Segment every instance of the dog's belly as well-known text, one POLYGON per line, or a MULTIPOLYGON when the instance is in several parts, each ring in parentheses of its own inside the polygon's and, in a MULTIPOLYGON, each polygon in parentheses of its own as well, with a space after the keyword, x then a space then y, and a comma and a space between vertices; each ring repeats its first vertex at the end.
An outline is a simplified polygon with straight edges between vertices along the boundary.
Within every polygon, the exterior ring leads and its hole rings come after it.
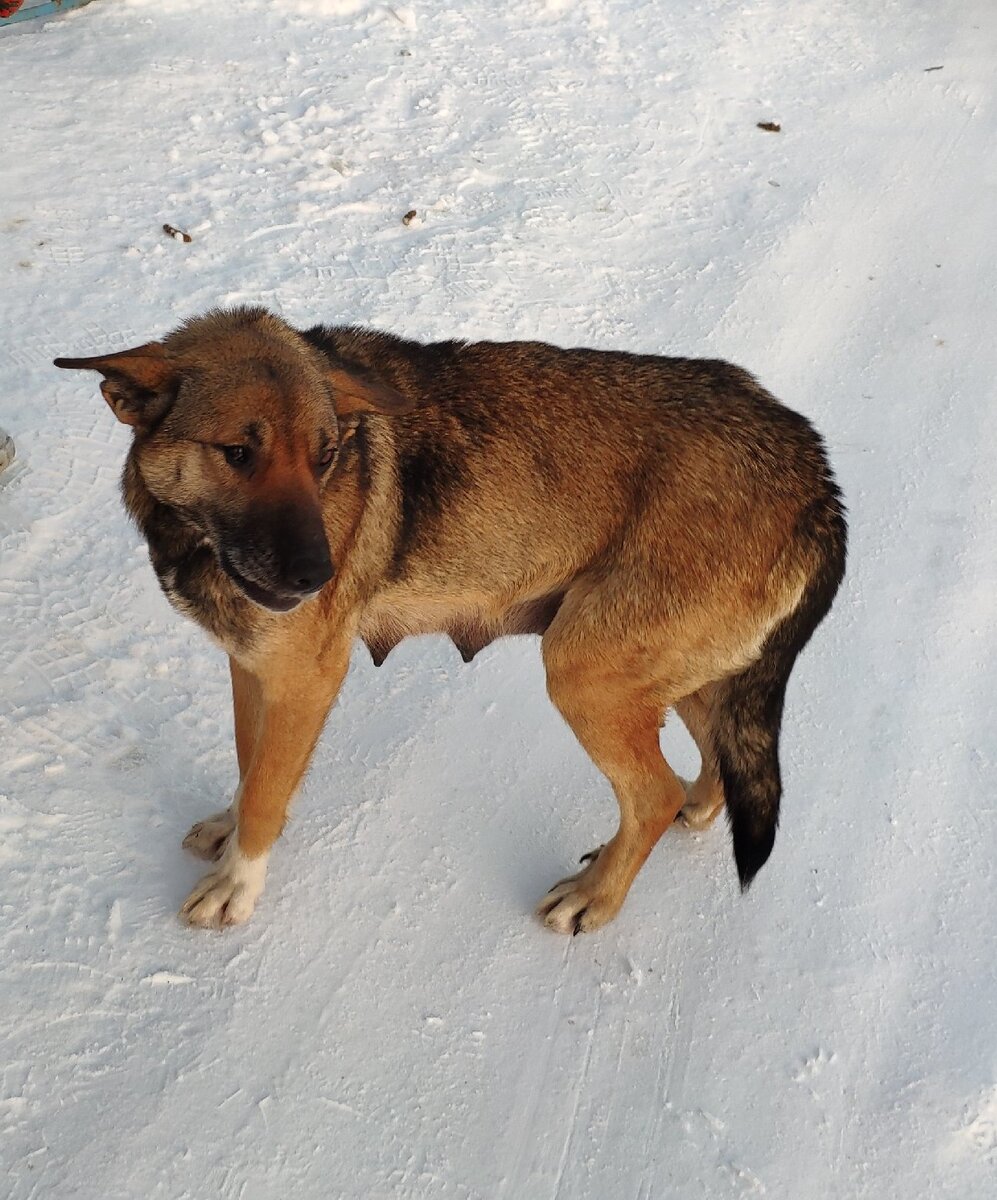
POLYGON ((563 599, 563 591, 518 600, 505 606, 497 606, 493 597, 475 596, 420 598, 387 596, 375 602, 366 612, 360 623, 359 634, 367 646, 376 665, 380 666, 392 649, 406 637, 432 633, 443 633, 451 638, 465 662, 470 662, 478 652, 498 637, 519 634, 543 634, 555 616, 563 599))

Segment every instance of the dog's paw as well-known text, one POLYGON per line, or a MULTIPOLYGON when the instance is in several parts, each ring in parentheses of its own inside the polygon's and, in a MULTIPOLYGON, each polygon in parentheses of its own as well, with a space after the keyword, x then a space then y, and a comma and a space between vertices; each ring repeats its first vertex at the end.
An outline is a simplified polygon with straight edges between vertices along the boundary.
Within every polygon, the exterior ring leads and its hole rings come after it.
POLYGON ((688 828, 695 831, 705 830, 713 824, 724 805, 722 792, 718 797, 715 788, 707 788, 704 793, 698 782, 691 783, 680 778, 687 797, 686 803, 678 813, 678 820, 688 828))
POLYGON ((555 884, 537 907, 536 913, 548 928, 562 933, 575 935, 596 930, 611 921, 618 913, 627 891, 612 887, 606 877, 607 873, 600 861, 604 847, 584 855, 581 861, 589 863, 584 870, 555 884))
POLYGON ((216 861, 220 859, 225 849, 227 841, 235 828, 236 822, 235 814, 230 808, 193 825, 183 840, 182 847, 198 857, 208 861, 216 861))
POLYGON ((189 925, 202 928, 219 928, 247 921, 264 889, 267 863, 266 854, 256 859, 248 859, 231 840, 219 861, 218 868, 203 878, 192 891, 180 910, 180 918, 189 925))

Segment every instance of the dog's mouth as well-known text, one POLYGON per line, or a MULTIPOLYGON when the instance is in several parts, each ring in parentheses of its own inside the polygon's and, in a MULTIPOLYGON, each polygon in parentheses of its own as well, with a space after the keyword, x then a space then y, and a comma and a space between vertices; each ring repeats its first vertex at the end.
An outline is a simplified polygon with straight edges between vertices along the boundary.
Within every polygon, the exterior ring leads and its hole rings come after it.
POLYGON ((279 593, 267 590, 240 574, 223 551, 219 551, 218 557, 221 567, 248 599, 260 606, 274 612, 284 613, 292 610, 312 593, 301 594, 293 593, 279 593))

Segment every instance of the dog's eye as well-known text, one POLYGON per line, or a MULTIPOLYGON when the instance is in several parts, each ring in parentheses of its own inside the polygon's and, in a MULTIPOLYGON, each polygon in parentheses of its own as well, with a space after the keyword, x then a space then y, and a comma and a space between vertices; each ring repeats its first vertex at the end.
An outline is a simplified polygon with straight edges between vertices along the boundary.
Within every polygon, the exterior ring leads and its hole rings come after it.
POLYGON ((330 467, 335 457, 336 451, 336 447, 330 445, 324 449, 318 461, 319 468, 325 470, 330 467))
POLYGON ((234 467, 245 467, 249 466, 252 460, 252 451, 250 447, 239 445, 225 445, 220 447, 227 462, 234 467))

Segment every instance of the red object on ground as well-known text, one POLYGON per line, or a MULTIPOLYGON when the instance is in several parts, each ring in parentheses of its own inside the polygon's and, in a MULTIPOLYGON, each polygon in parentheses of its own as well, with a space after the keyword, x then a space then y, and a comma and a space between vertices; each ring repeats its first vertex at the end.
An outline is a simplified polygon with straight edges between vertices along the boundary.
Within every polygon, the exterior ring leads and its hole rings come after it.
POLYGON ((23 0, 0 0, 0 18, 7 18, 11 16, 21 8, 23 0))

